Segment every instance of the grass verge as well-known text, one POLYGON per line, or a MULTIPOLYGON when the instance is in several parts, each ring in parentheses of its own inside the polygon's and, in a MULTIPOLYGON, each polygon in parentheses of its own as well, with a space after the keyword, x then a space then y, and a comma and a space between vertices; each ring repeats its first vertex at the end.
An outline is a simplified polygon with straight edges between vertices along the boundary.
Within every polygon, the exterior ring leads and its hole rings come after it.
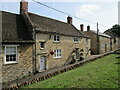
POLYGON ((63 73, 48 79, 43 81, 41 81, 37 83, 35 83, 31 85, 25 86, 27 87, 21 87, 24 88, 118 88, 118 84, 120 83, 118 79, 119 75, 118 74, 120 70, 118 67, 119 64, 120 66, 120 59, 115 57, 119 56, 115 54, 111 54, 111 55, 106 56, 95 61, 90 63, 88 63, 84 65, 83 66, 73 70, 63 73))

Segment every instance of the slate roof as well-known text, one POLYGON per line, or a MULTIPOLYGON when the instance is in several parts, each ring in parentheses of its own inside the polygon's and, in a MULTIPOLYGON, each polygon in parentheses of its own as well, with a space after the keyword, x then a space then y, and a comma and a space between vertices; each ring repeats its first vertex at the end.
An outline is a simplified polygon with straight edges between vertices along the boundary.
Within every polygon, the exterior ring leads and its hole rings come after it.
MULTIPOLYGON (((98 32, 98 35, 103 36, 109 38, 110 38, 112 37, 104 33, 98 32)), ((96 34, 97 34, 97 31, 91 30, 89 31, 91 31, 96 34)))
POLYGON ((3 11, 0 11, 1 14, 2 12, 1 16, 2 14, 2 42, 5 43, 31 43, 32 42, 33 44, 33 40, 32 37, 27 28, 22 16, 20 15, 7 12, 3 11))
POLYGON ((38 15, 28 12, 28 14, 32 22, 36 28, 36 30, 41 31, 39 32, 52 33, 64 35, 73 36, 79 37, 83 37, 83 35, 79 30, 78 32, 78 28, 77 30, 73 25, 63 22, 57 20, 42 16, 38 15))

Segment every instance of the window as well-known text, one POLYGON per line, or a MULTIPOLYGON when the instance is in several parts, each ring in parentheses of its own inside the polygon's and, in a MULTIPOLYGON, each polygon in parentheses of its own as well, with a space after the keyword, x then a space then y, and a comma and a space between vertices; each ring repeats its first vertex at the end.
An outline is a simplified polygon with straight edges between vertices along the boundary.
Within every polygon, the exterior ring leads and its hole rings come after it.
POLYGON ((78 43, 78 38, 76 37, 74 37, 74 43, 78 43))
POLYGON ((102 44, 102 49, 104 49, 104 44, 102 44))
POLYGON ((61 49, 57 49, 55 50, 54 51, 54 58, 61 58, 62 52, 62 50, 61 49))
POLYGON ((17 63, 17 46, 9 45, 11 46, 5 46, 5 57, 4 55, 5 60, 5 64, 13 63, 17 63))
POLYGON ((45 42, 40 42, 40 48, 43 49, 45 48, 45 42))
POLYGON ((54 42, 60 42, 60 36, 56 35, 54 37, 54 42))

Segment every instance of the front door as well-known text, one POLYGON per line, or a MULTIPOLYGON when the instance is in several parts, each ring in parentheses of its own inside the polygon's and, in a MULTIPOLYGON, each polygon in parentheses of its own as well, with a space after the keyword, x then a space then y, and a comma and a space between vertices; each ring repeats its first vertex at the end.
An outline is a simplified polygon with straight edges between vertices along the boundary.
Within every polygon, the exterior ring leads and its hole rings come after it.
POLYGON ((79 48, 76 48, 76 59, 79 59, 80 58, 79 53, 79 48))
POLYGON ((40 58, 40 71, 44 71, 46 68, 46 64, 45 66, 46 61, 45 63, 45 57, 43 56, 41 57, 40 58))

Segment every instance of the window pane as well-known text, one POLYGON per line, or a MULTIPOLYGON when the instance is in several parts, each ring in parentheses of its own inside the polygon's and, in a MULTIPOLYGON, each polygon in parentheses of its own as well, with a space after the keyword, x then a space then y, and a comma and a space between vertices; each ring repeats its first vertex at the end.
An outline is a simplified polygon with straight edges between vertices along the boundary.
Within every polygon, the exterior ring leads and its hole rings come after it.
POLYGON ((6 55, 6 62, 10 61, 9 60, 9 55, 6 55))
POLYGON ((10 55, 10 60, 8 61, 12 61, 12 55, 10 55))
POLYGON ((41 42, 40 45, 41 43, 41 48, 44 48, 45 42, 41 42))
POLYGON ((56 41, 56 36, 54 36, 54 41, 56 41))
POLYGON ((6 47, 6 54, 15 54, 16 52, 16 47, 6 47))
POLYGON ((54 35, 54 41, 60 41, 60 37, 56 35, 55 37, 54 35))
POLYGON ((58 35, 57 37, 57 41, 59 41, 60 40, 58 35))
POLYGON ((16 61, 16 52, 17 54, 16 49, 18 48, 14 47, 6 47, 6 62, 16 61))
POLYGON ((74 39, 74 42, 78 42, 78 38, 76 36, 74 39))
POLYGON ((55 55, 53 55, 57 58, 60 58, 61 56, 61 49, 56 49, 55 51, 54 49, 55 55))
POLYGON ((12 61, 16 61, 16 57, 12 59, 14 60, 12 61))

